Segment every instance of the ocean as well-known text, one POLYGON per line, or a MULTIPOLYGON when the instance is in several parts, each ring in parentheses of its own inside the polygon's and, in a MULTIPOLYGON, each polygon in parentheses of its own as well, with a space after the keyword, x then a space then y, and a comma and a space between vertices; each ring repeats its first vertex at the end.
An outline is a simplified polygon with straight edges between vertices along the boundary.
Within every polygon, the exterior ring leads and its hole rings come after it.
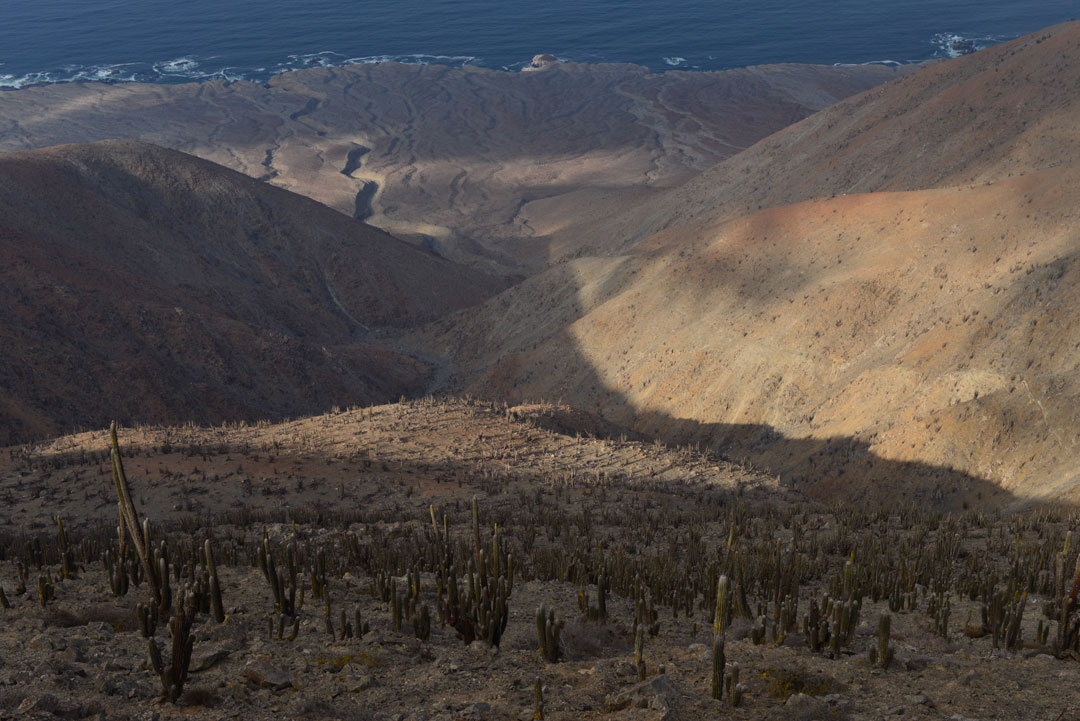
POLYGON ((638 0, 229 0, 0 0, 0 87, 17 88, 32 84, 77 81, 145 81, 169 83, 214 79, 264 81, 273 74, 316 65, 340 65, 388 60, 518 70, 537 53, 552 53, 563 60, 581 62, 630 62, 662 70, 710 70, 778 62, 849 64, 876 62, 905 63, 949 56, 995 44, 1080 15, 1078 0, 961 0, 894 0, 885 4, 868 0, 686 0, 671 4, 638 0))

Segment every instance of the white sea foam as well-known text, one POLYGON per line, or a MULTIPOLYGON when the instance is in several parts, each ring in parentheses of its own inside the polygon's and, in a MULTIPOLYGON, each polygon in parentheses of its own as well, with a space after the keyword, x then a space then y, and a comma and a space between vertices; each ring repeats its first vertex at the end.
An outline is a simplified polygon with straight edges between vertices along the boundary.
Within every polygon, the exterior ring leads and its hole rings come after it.
POLYGON ((169 74, 186 74, 190 73, 199 67, 199 63, 191 57, 182 57, 158 63, 153 66, 156 71, 169 74))
POLYGON ((313 67, 337 67, 350 65, 389 62, 430 65, 441 64, 459 67, 479 63, 479 57, 430 54, 381 55, 373 56, 351 57, 334 51, 326 50, 316 53, 292 54, 272 67, 263 66, 247 68, 234 66, 214 67, 212 60, 221 60, 220 56, 202 58, 191 55, 148 63, 107 64, 63 67, 59 69, 33 72, 20 76, 9 73, 0 74, 0 89, 15 89, 33 85, 93 81, 110 83, 133 82, 181 82, 219 80, 230 82, 246 80, 261 82, 271 76, 290 71, 313 67))
POLYGON ((880 65, 892 67, 896 67, 904 65, 917 63, 923 61, 913 60, 898 61, 889 59, 882 60, 877 60, 858 63, 834 63, 832 67, 857 67, 871 65, 880 65))
POLYGON ((340 64, 346 65, 382 63, 387 62, 394 62, 406 64, 436 65, 445 65, 460 67, 477 63, 479 58, 472 56, 461 56, 418 54, 406 54, 404 55, 380 55, 349 58, 340 64))
POLYGON ((962 34, 949 32, 935 34, 931 39, 931 44, 937 47, 939 56, 950 57, 957 57, 975 51, 981 50, 992 45, 1017 37, 1000 35, 968 36, 962 34))
MULTIPOLYGON (((394 55, 349 56, 333 50, 323 50, 318 52, 290 54, 279 62, 252 67, 218 65, 226 59, 221 56, 202 57, 194 54, 151 62, 70 66, 32 72, 20 75, 5 67, 7 72, 0 74, 0 89, 15 89, 33 85, 72 82, 97 82, 114 83, 137 82, 194 82, 216 80, 265 82, 269 77, 286 72, 314 67, 333 67, 390 62, 427 65, 437 64, 458 67, 482 64, 482 59, 476 56, 417 53, 394 55)), ((981 49, 1010 38, 1003 36, 966 36, 961 33, 948 32, 935 35, 930 42, 936 49, 935 56, 942 57, 960 55, 973 44, 975 49, 981 49)), ((701 65, 688 63, 687 58, 675 55, 662 57, 663 63, 669 68, 696 69, 701 65)), ((609 60, 599 56, 586 55, 572 58, 558 57, 562 62, 604 62, 609 60)), ((921 61, 884 59, 859 64, 903 65, 921 61)), ((529 59, 503 66, 503 70, 514 71, 529 66, 529 59)), ((706 56, 708 61, 715 61, 715 56, 706 56)))

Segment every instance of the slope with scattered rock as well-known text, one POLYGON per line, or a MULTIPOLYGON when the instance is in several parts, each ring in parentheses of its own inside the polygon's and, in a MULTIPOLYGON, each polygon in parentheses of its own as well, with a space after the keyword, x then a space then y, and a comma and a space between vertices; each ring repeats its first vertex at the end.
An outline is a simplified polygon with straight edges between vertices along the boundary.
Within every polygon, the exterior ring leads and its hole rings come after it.
POLYGON ((349 403, 386 401, 424 390, 430 368, 426 363, 374 343, 375 330, 419 323, 487 298, 502 287, 502 283, 413 247, 309 200, 185 154, 131 141, 114 141, 0 155, 0 444, 24 441, 117 418, 181 422, 289 416, 349 403))
POLYGON ((1071 23, 954 61, 943 62, 830 108, 757 144, 667 195, 661 230, 644 239, 611 231, 609 249, 623 245, 632 252, 572 260, 539 275, 474 309, 442 319, 418 339, 451 355, 462 369, 456 387, 497 397, 563 399, 642 432, 675 441, 696 441, 778 472, 785 480, 825 497, 925 502, 953 508, 1000 501, 975 479, 989 480, 1022 502, 1080 496, 1076 467, 1078 379, 1073 352, 1080 342, 1075 317, 1078 156, 1068 138, 1080 137, 1067 109, 1078 98, 1060 83, 1080 70, 1080 23, 1071 23), (990 117, 980 135, 955 118, 959 97, 981 104, 974 118, 990 117), (998 94, 979 95, 993 77, 1010 78, 998 94), (998 122, 1005 107, 1017 107, 1015 122, 998 122), (838 191, 860 189, 878 192, 831 196, 838 191), (886 191, 893 186, 930 188, 906 192, 886 191))

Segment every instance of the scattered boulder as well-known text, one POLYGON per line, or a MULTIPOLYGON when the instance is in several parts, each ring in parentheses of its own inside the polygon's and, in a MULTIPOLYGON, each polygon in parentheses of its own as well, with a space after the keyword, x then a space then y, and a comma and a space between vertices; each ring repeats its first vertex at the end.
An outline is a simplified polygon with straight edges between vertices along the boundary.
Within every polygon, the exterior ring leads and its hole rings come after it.
POLYGON ((606 698, 606 708, 609 712, 630 709, 651 709, 663 712, 671 711, 681 695, 677 687, 665 675, 661 675, 614 694, 609 694, 606 698))
POLYGON ((262 661, 252 661, 244 668, 244 676, 252 685, 262 688, 267 688, 273 691, 279 691, 293 686, 292 678, 288 672, 262 661))
POLYGON ((206 671, 229 656, 230 652, 223 648, 211 648, 209 649, 202 649, 199 653, 195 654, 190 666, 190 673, 196 673, 206 671))
POLYGON ((523 69, 526 70, 539 70, 559 64, 560 62, 553 54, 547 53, 542 53, 534 56, 529 66, 523 69))
POLYGON ((493 718, 490 704, 479 702, 470 705, 462 709, 459 713, 459 718, 463 721, 488 721, 493 718))
POLYGON ((77 719, 83 717, 83 710, 81 706, 67 699, 61 699, 49 694, 26 697, 15 711, 22 717, 32 718, 36 716, 55 717, 66 719, 77 719))
POLYGON ((827 710, 827 703, 820 698, 802 693, 790 695, 784 705, 785 711, 785 717, 793 721, 806 721, 823 717, 827 710))

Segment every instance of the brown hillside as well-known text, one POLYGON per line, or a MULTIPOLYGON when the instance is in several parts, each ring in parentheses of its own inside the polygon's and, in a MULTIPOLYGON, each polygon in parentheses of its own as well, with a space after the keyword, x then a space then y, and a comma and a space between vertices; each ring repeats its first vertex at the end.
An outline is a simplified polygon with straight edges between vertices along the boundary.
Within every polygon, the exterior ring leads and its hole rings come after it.
POLYGON ((477 721, 533 718, 539 705, 549 721, 872 719, 1066 719, 1080 676, 1073 633, 1064 651, 1057 643, 1061 603, 1074 561, 1079 516, 1059 508, 1019 514, 966 513, 944 516, 910 505, 869 510, 853 504, 821 505, 758 474, 690 449, 586 436, 603 426, 579 411, 548 405, 513 407, 465 400, 425 399, 274 424, 123 428, 117 434, 133 502, 157 552, 177 567, 164 591, 174 608, 196 608, 186 647, 192 656, 182 690, 154 671, 150 644, 168 658, 173 625, 146 619, 153 592, 116 540, 116 499, 104 430, 0 451, 0 575, 5 719, 295 719, 477 721), (848 634, 812 637, 822 604, 849 604, 848 634), (985 598, 1025 577, 1023 612, 997 618, 985 598), (199 604, 190 575, 212 577, 221 603, 199 604), (717 588, 732 591, 720 600, 724 660, 712 655, 717 588), (740 683, 712 697, 713 664, 740 683), (538 632, 538 608, 551 609, 559 633, 538 632), (493 607, 504 621, 493 634, 480 612, 493 607), (493 580, 502 601, 488 607, 483 589, 493 580), (208 544, 215 562, 204 571, 196 556, 208 544))
POLYGON ((79 426, 105 423, 112 416, 139 420, 216 422, 224 419, 292 415, 345 403, 387 400, 424 389, 426 365, 368 342, 374 328, 414 324, 483 299, 498 287, 483 276, 416 249, 311 201, 191 156, 136 142, 110 142, 0 155, 0 442, 10 443, 79 426))
POLYGON ((437 323, 452 350, 466 367, 480 370, 466 384, 470 390, 515 398, 562 398, 642 431, 681 441, 700 440, 782 473, 784 478, 829 495, 841 489, 963 503, 968 477, 989 479, 1022 498, 1077 496, 1077 374, 1077 229, 1074 188, 1080 172, 1054 170, 995 184, 948 190, 849 196, 768 210, 696 234, 693 241, 630 257, 578 260, 533 279, 470 312, 437 323), (924 482, 948 479, 958 487, 935 491, 924 482), (917 473, 911 464, 938 468, 942 473, 917 473))
MULTIPOLYGON (((430 398, 375 407, 355 408, 286 422, 122 429, 127 473, 138 489, 140 507, 155 523, 172 524, 195 517, 224 522, 231 514, 280 520, 287 514, 332 514, 364 509, 453 504, 481 492, 487 507, 515 508, 523 497, 539 489, 620 483, 644 492, 694 489, 739 490, 746 498, 799 501, 798 495, 778 492, 774 478, 686 449, 673 449, 626 438, 627 433, 573 408, 548 404, 531 404, 505 409, 472 400, 430 398)), ((106 458, 107 432, 98 430, 0 450, 0 493, 9 512, 0 521, 0 535, 48 528, 61 513, 68 528, 94 527, 115 509, 115 492, 106 458), (71 491, 71 478, 80 480, 75 493, 71 491)))
MULTIPOLYGON (((1045 135, 1056 116, 1053 109, 1077 101, 1049 77, 1080 73, 1080 58, 1069 60, 1080 36, 1080 24, 1068 24, 977 56, 941 63, 809 119, 761 143, 689 184, 665 224, 685 219, 652 236, 631 255, 577 259, 542 274, 477 308, 434 324, 431 347, 448 346, 462 368, 461 387, 511 398, 562 398, 638 430, 675 440, 699 440, 778 472, 787 480, 823 495, 932 502, 947 506, 990 501, 984 492, 969 493, 984 478, 1024 500, 1077 496, 1077 365, 1080 331, 1075 318, 1079 229, 1076 213, 1077 152, 1045 135), (974 118, 1011 104, 1024 110, 1015 123, 987 121, 985 134, 970 139, 954 125, 958 88, 980 88, 996 71, 1017 83, 1010 97, 986 98, 974 118), (870 186, 922 185, 936 189, 851 195, 785 205, 789 195, 830 195, 840 187, 824 178, 855 177, 859 166, 870 186), (807 131, 849 114, 849 154, 837 156, 826 138, 807 131), (886 129, 865 121, 911 106, 916 88, 924 88, 909 126, 922 128, 917 138, 896 125, 886 129), (920 138, 940 138, 924 159, 908 147, 920 138), (776 207, 740 216, 741 205, 757 200, 776 207), (939 188, 975 176, 980 183, 939 188), (743 167, 742 181, 723 182, 743 167)), ((1078 137, 1072 120, 1057 127, 1061 137, 1078 137)))
MULTIPOLYGON (((771 136, 677 188, 644 203, 615 205, 613 211, 591 221, 592 248, 606 252, 625 250, 658 230, 690 221, 706 224, 749 212, 837 194, 938 188, 997 180, 1074 162, 1080 155, 1080 22, 1069 22, 960 58, 933 64, 838 103, 771 136)), ((581 231, 558 235, 553 253, 561 256, 581 252, 581 231)))
POLYGON ((505 272, 521 272, 547 261, 545 234, 569 215, 617 190, 639 198, 678 184, 779 129, 845 97, 907 72, 907 68, 775 65, 716 72, 673 72, 654 74, 636 65, 556 64, 540 72, 514 73, 482 69, 378 63, 336 68, 314 68, 275 76, 268 84, 211 82, 180 85, 140 84, 61 84, 0 94, 0 151, 121 137, 135 138, 194 154, 309 197, 403 237, 437 247, 443 255, 505 272))

